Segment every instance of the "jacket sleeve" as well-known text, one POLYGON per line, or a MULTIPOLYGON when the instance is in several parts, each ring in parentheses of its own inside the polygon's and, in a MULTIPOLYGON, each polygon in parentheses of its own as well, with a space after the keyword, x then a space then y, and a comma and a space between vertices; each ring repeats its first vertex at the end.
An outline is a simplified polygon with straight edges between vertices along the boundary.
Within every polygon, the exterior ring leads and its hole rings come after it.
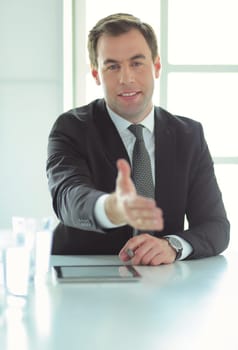
POLYGON ((91 174, 89 162, 87 155, 87 145, 88 139, 87 130, 84 124, 69 114, 65 114, 58 118, 53 127, 49 136, 48 145, 47 173, 49 188, 52 198, 54 211, 59 219, 64 225, 76 228, 104 233, 97 223, 94 217, 94 206, 96 201, 104 192, 96 189, 91 174))
POLYGON ((192 254, 188 257, 189 259, 206 257, 219 254, 227 248, 229 241, 230 226, 223 203, 221 191, 220 190, 215 176, 213 162, 206 142, 203 133, 202 127, 200 125, 200 136, 201 146, 196 161, 192 166, 188 189, 186 214, 189 226, 187 231, 186 230, 177 234, 189 242, 193 248, 192 254))

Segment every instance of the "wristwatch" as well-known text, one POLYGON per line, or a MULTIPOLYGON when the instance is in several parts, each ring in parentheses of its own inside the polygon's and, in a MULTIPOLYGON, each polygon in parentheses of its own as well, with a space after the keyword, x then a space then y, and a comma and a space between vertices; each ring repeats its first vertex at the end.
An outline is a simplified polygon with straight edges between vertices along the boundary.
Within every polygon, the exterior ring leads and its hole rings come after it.
POLYGON ((177 238, 173 237, 172 237, 164 236, 166 237, 162 237, 167 240, 169 244, 176 252, 176 256, 175 260, 177 260, 181 257, 183 249, 183 247, 181 243, 177 238))

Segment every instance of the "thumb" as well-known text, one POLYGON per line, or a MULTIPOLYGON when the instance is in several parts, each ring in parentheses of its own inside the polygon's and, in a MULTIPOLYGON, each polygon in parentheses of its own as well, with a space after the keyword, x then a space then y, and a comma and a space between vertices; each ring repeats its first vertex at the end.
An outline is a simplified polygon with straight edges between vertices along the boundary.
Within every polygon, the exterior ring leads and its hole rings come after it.
POLYGON ((129 163, 124 159, 120 159, 117 161, 118 177, 117 175, 116 186, 116 191, 119 191, 120 194, 126 194, 135 193, 135 187, 132 181, 131 176, 131 169, 129 163))
POLYGON ((129 163, 124 159, 119 159, 117 162, 117 167, 119 176, 124 177, 130 177, 131 173, 131 169, 129 163))

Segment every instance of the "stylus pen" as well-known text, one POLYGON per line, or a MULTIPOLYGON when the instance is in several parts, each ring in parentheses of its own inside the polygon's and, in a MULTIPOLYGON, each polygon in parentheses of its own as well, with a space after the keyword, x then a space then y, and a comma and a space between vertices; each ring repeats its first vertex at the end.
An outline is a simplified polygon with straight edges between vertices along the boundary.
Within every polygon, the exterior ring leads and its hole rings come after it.
POLYGON ((135 255, 133 250, 129 248, 126 250, 127 255, 131 258, 135 257, 133 256, 135 255))
MULTIPOLYGON (((126 251, 127 254, 130 259, 134 257, 135 255, 134 251, 132 249, 128 248, 126 251)), ((133 228, 133 236, 134 236, 138 235, 139 231, 137 229, 133 228)))
MULTIPOLYGON (((128 248, 126 251, 127 254, 130 259, 134 257, 135 255, 134 251, 132 249, 128 248)), ((135 236, 139 234, 139 231, 137 229, 133 228, 133 236, 135 236)))

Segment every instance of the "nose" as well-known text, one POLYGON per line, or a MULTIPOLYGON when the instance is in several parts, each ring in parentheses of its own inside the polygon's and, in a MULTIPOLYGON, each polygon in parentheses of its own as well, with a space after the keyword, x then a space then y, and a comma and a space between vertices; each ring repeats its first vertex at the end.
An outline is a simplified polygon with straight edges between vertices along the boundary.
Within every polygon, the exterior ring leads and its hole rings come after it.
POLYGON ((133 69, 129 66, 123 66, 122 68, 121 66, 120 75, 120 84, 126 84, 134 82, 134 74, 133 69))

